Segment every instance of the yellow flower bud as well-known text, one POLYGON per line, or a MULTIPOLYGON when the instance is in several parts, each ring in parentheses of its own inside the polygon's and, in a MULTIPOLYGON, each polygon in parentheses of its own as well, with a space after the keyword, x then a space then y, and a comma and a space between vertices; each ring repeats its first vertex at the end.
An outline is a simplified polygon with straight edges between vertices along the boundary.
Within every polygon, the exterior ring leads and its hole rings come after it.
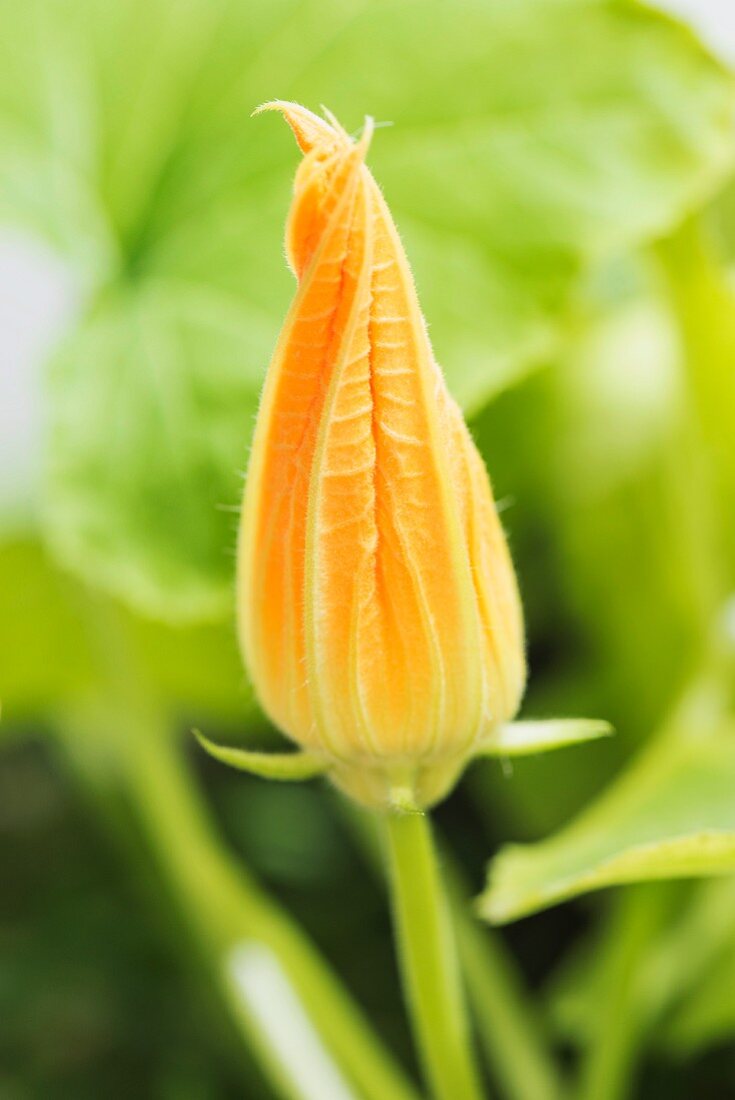
POLYGON ((445 794, 482 738, 515 714, 525 677, 522 614, 514 573, 484 465, 434 358, 408 263, 387 205, 364 162, 372 131, 370 121, 356 144, 333 118, 324 121, 298 105, 278 102, 266 106, 283 112, 305 156, 297 172, 286 236, 287 259, 299 283, 268 372, 253 443, 239 538, 237 600, 241 649, 262 705, 275 724, 297 743, 324 758, 335 781, 360 801, 377 807, 403 802, 424 807, 445 794))

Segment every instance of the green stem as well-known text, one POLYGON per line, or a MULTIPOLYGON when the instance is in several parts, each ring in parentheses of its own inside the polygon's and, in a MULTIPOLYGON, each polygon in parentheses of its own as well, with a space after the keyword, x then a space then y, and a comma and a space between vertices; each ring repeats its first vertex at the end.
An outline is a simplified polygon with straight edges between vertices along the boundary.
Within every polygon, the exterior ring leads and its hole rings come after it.
MULTIPOLYGON (((732 358, 735 353, 735 305, 731 290, 702 233, 699 220, 692 220, 656 250, 669 303, 682 342, 685 389, 683 408, 668 450, 668 485, 672 509, 679 522, 676 550, 684 558, 693 614, 692 621, 702 639, 703 680, 721 681, 731 654, 724 653, 717 629, 718 615, 732 582, 726 535, 721 522, 722 490, 728 500, 735 478, 731 439, 735 423, 735 384, 732 373, 732 358)), ((643 1005, 638 978, 658 929, 658 893, 640 888, 622 894, 617 921, 608 935, 609 950, 601 1012, 582 1072, 582 1096, 588 1100, 620 1100, 628 1094, 636 1058, 651 1025, 651 1012, 643 1005)))
POLYGON ((618 898, 618 908, 607 939, 610 949, 600 987, 600 998, 590 1045, 582 1068, 580 1093, 582 1100, 624 1100, 631 1092, 636 1061, 647 1037, 646 1014, 642 1005, 638 980, 646 959, 654 932, 659 928, 662 917, 661 910, 665 897, 658 884, 625 888, 618 898))
MULTIPOLYGON (((439 846, 461 967, 479 1036, 491 1073, 495 1076, 509 1100, 556 1100, 563 1095, 563 1086, 541 1030, 535 1009, 524 988, 521 975, 500 934, 493 929, 476 921, 470 910, 470 895, 454 860, 439 838, 439 846)), ((384 882, 384 865, 376 817, 340 797, 337 804, 371 870, 384 882)))
POLYGON ((87 610, 99 653, 105 654, 101 678, 105 688, 89 708, 68 715, 62 734, 68 749, 84 762, 99 758, 101 742, 113 761, 122 787, 176 901, 202 947, 231 1012, 280 1096, 293 1100, 323 1100, 327 1096, 353 1100, 418 1100, 415 1090, 374 1033, 364 1015, 298 926, 266 895, 224 848, 169 728, 167 717, 141 688, 144 680, 121 623, 109 608, 93 603, 87 610))
POLYGON ((731 367, 735 350, 735 295, 703 231, 699 218, 689 221, 655 250, 663 277, 663 287, 682 346, 682 362, 685 393, 678 430, 670 454, 670 483, 673 505, 680 520, 681 551, 690 555, 692 589, 699 594, 703 633, 711 642, 721 607, 732 586, 731 554, 733 549, 729 526, 722 523, 735 487, 735 461, 731 439, 735 430, 735 376, 731 367))
POLYGON ((664 286, 682 342, 684 378, 687 391, 687 410, 698 425, 704 463, 709 464, 714 491, 723 490, 729 495, 735 487, 735 457, 732 446, 732 438, 735 431, 735 376, 732 365, 735 348, 735 292, 727 267, 718 253, 716 242, 700 214, 686 222, 669 238, 660 243, 655 251, 664 277, 664 286))
POLYGON ((480 927, 467 910, 466 899, 460 895, 452 905, 460 959, 480 1040, 485 1050, 488 1063, 495 1071, 509 1100, 557 1100, 561 1095, 561 1085, 538 1026, 533 1005, 528 1003, 517 972, 499 935, 493 930, 480 927))
POLYGON ((120 730, 118 743, 125 787, 163 873, 218 973, 226 999, 281 1095, 305 1100, 326 1095, 332 1085, 336 1095, 374 1100, 416 1100, 416 1094, 371 1031, 360 1011, 300 930, 224 852, 169 732, 138 714, 120 730), (298 1046, 307 1060, 300 1067, 298 1046))
POLYGON ((396 932, 404 984, 418 1049, 435 1100, 480 1100, 483 1095, 472 1055, 448 906, 442 887, 428 817, 418 813, 393 814, 386 817, 390 870, 396 932))

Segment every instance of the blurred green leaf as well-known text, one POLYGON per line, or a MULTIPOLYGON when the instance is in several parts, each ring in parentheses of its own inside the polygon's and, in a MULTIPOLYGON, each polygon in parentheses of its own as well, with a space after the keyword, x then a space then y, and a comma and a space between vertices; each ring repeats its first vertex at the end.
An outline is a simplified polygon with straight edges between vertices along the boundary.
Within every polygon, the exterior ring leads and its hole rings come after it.
POLYGON ((258 709, 251 685, 244 674, 232 623, 191 625, 186 627, 171 626, 138 616, 125 615, 123 624, 144 670, 151 680, 151 690, 162 699, 164 707, 187 724, 208 721, 225 722, 241 731, 245 740, 254 726, 261 727, 265 721, 258 709))
POLYGON ((149 613, 175 620, 217 617, 230 599, 232 526, 216 507, 234 505, 260 381, 289 292, 279 241, 296 155, 286 134, 268 122, 247 119, 254 105, 275 95, 328 104, 351 127, 368 111, 397 125, 376 135, 371 160, 406 237, 432 333, 452 388, 467 408, 478 406, 557 346, 580 273, 666 231, 717 188, 732 165, 732 82, 687 32, 663 16, 617 0, 528 0, 512 5, 465 0, 460 5, 313 0, 300 5, 193 0, 174 9, 166 0, 128 0, 113 7, 86 0, 29 0, 28 5, 5 5, 7 67, 0 66, 0 138, 12 185, 3 209, 46 233, 83 267, 91 303, 88 316, 55 365, 51 379, 51 429, 46 520, 51 545, 67 565, 149 613))
MULTIPOLYGON (((95 599, 72 578, 57 570, 37 542, 26 540, 0 543, 0 698, 3 708, 3 722, 10 726, 73 705, 96 689, 105 671, 100 662, 110 657, 101 646, 95 624, 95 599)), ((230 722, 252 721, 255 709, 251 688, 244 682, 233 631, 229 626, 170 627, 115 609, 128 641, 150 680, 150 690, 159 696, 172 715, 188 721, 212 717, 230 722)))
POLYGON ((735 873, 735 736, 724 735, 707 739, 664 740, 631 766, 605 793, 567 827, 538 844, 505 846, 491 863, 489 883, 479 903, 483 917, 500 924, 585 892, 616 884, 657 879, 735 873))
POLYGON ((225 615, 232 600, 232 577, 238 505, 247 439, 255 412, 260 379, 252 364, 262 361, 266 349, 257 341, 263 327, 242 308, 198 288, 150 279, 143 288, 106 295, 55 359, 50 374, 51 430, 44 516, 53 550, 79 574, 125 597, 138 609, 170 619, 214 619, 225 615))
POLYGON ((582 705, 608 717, 620 733, 616 740, 629 749, 662 722, 671 705, 671 684, 681 684, 700 666, 711 627, 711 605, 707 598, 713 571, 700 546, 703 489, 682 438, 686 404, 679 372, 679 351, 671 320, 647 270, 626 273, 633 284, 616 299, 598 288, 591 316, 552 373, 553 392, 547 415, 552 423, 545 489, 549 511, 545 538, 554 547, 547 552, 556 565, 556 576, 546 587, 559 594, 551 624, 563 613, 573 618, 579 636, 574 659, 575 690, 579 690, 579 661, 584 654, 589 663, 584 677, 594 677, 597 696, 582 705))
POLYGON ((682 684, 700 666, 704 640, 697 571, 700 563, 691 553, 685 533, 696 521, 689 477, 682 481, 672 457, 686 467, 675 432, 682 406, 675 333, 652 278, 650 264, 628 257, 601 270, 584 285, 586 315, 550 370, 536 373, 492 402, 470 425, 493 476, 525 598, 531 674, 524 716, 571 713, 603 714, 616 728, 616 736, 582 751, 518 759, 510 778, 497 768, 477 766, 469 776, 469 788, 496 830, 501 819, 507 836, 533 841, 557 829, 596 794, 638 743, 663 721, 671 706, 672 685, 682 684))
POLYGON ((88 688, 93 676, 93 659, 89 642, 74 599, 60 574, 50 566, 41 548, 32 542, 20 541, 0 544, 0 698, 2 702, 4 723, 41 713, 52 705, 58 705, 88 688))
POLYGON ((365 111, 396 124, 374 140, 370 159, 398 221, 419 256, 424 246, 428 263, 416 266, 419 289, 446 376, 464 407, 478 407, 525 363, 551 352, 579 272, 665 232, 720 185, 732 167, 733 82, 680 25, 637 4, 588 0, 525 0, 514 4, 493 3, 374 5, 336 38, 293 90, 313 102, 326 102, 352 126, 365 111), (479 262, 473 290, 461 278, 455 294, 455 259, 461 249, 479 262))
POLYGON ((680 357, 673 322, 651 285, 634 268, 627 274, 637 282, 620 300, 593 299, 586 322, 580 325, 555 373, 559 417, 563 420, 559 427, 557 473, 563 495, 579 508, 605 500, 636 478, 666 442, 682 398, 678 369, 680 357))

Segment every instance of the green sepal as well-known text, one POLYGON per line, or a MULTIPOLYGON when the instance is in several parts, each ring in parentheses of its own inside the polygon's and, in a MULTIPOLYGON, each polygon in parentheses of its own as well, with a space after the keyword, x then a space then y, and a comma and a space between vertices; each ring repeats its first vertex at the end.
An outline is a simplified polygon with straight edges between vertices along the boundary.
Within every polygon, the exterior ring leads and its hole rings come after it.
POLYGON ((608 736, 614 732, 612 726, 607 721, 591 719, 551 719, 518 721, 507 723, 499 727, 487 738, 481 742, 475 751, 474 756, 489 756, 508 757, 530 755, 608 736))
POLYGON ((193 730, 194 734, 200 744, 210 756, 225 764, 258 777, 282 781, 304 781, 322 774, 328 769, 328 763, 322 758, 309 752, 277 753, 254 751, 219 745, 209 740, 199 730, 193 730))

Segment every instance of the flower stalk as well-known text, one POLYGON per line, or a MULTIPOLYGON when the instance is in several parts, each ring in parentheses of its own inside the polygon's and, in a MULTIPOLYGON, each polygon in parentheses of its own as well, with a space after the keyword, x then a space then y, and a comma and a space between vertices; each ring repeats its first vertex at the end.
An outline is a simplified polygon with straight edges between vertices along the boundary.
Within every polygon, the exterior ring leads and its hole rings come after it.
POLYGON ((395 926, 400 965, 415 1036, 425 1075, 435 1100, 480 1100, 484 1097, 472 1051, 452 925, 438 865, 429 819, 424 814, 394 812, 385 817, 395 926))
MULTIPOLYGON (((396 932, 404 983, 419 1053, 435 1100, 479 1100, 483 1093, 471 1050, 453 933, 425 810, 447 795, 473 756, 519 756, 608 734, 603 722, 513 722, 526 683, 522 612, 515 575, 485 466, 433 354, 407 257, 385 200, 365 162, 374 128, 370 119, 356 142, 328 112, 324 120, 297 104, 277 101, 260 108, 282 113, 302 150, 286 232, 286 255, 298 285, 268 370, 252 447, 239 530, 236 620, 243 657, 263 709, 300 751, 273 755, 215 745, 198 735, 205 749, 226 764, 272 779, 299 780, 324 773, 342 791, 386 821, 396 932)), ((503 1017, 516 1035, 512 1013, 503 1017)))
POLYGON ((358 1005, 295 921, 257 884, 240 862, 226 852, 172 730, 170 716, 163 711, 147 681, 121 619, 110 605, 93 601, 81 607, 97 650, 106 656, 100 663, 98 691, 85 705, 66 714, 60 732, 66 750, 82 770, 99 766, 98 746, 102 737, 114 777, 166 882, 171 897, 205 956, 206 965, 237 1027, 278 1096, 286 1100, 324 1100, 330 1091, 344 1100, 419 1100, 413 1085, 375 1033, 358 1005), (339 1093, 331 1087, 340 1081, 339 1093))

